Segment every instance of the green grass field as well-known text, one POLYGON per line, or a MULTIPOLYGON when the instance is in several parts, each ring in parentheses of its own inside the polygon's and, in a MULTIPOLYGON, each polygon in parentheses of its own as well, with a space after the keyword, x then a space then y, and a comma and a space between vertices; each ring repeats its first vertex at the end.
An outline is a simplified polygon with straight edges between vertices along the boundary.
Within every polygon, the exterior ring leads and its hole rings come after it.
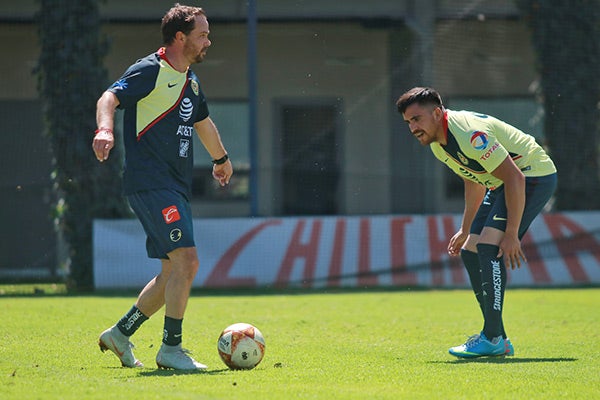
POLYGON ((514 357, 458 360, 447 354, 448 347, 459 344, 481 328, 481 319, 472 293, 466 290, 446 291, 404 291, 288 292, 228 295, 221 293, 193 293, 184 323, 184 346, 193 351, 195 358, 209 366, 206 373, 182 373, 155 369, 154 356, 161 342, 162 313, 155 315, 133 337, 137 357, 147 365, 142 369, 123 369, 115 356, 98 351, 97 339, 100 332, 115 322, 135 301, 135 293, 124 296, 67 296, 58 294, 14 295, 14 289, 0 287, 0 399, 405 399, 555 399, 559 398, 586 399, 600 398, 600 289, 531 290, 509 289, 506 296, 505 325, 517 352, 514 357), (217 336, 224 327, 235 322, 253 322, 263 333, 267 343, 266 354, 261 364, 252 371, 230 371, 223 366, 216 349, 217 336))

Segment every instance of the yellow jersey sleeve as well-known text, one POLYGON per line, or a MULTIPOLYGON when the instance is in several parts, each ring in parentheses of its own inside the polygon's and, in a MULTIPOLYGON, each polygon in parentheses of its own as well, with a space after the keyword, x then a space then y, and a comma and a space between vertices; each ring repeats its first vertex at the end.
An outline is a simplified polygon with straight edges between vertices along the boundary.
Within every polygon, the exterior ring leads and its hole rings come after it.
POLYGON ((465 111, 458 111, 446 110, 447 128, 447 144, 432 143, 431 149, 435 156, 443 162, 459 176, 476 182, 492 189, 502 185, 502 181, 491 174, 509 155, 525 176, 544 176, 556 172, 554 164, 541 146, 537 143, 533 137, 506 123, 491 116, 465 111))

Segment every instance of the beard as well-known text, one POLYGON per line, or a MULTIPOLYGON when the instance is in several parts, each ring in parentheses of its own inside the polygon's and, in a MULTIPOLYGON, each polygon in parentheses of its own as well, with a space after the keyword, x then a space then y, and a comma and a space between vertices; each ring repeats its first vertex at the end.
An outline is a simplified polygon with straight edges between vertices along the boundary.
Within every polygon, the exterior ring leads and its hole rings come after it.
POLYGON ((184 49, 184 53, 188 56, 188 59, 192 60, 192 64, 200 63, 203 61, 206 54, 207 48, 203 48, 200 52, 198 52, 194 49, 188 46, 187 45, 184 49))
POLYGON ((200 53, 196 54, 194 58, 194 63, 200 63, 203 61, 206 54, 206 49, 203 49, 200 53))

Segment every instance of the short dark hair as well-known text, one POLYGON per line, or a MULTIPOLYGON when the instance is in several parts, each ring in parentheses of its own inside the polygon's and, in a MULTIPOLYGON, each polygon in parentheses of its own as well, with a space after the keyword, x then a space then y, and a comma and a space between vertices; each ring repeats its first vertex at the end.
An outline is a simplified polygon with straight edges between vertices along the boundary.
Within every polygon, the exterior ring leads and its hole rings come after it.
POLYGON ((443 107, 441 96, 439 94, 435 89, 427 87, 414 87, 406 92, 397 100, 396 105, 399 113, 403 114, 410 105, 417 103, 420 105, 424 105, 431 104, 437 107, 443 107))
POLYGON ((206 15, 203 9, 199 7, 194 7, 183 5, 176 3, 164 16, 162 19, 161 28, 163 40, 163 44, 168 45, 173 43, 177 32, 181 31, 183 33, 187 35, 195 28, 195 17, 199 15, 206 15))

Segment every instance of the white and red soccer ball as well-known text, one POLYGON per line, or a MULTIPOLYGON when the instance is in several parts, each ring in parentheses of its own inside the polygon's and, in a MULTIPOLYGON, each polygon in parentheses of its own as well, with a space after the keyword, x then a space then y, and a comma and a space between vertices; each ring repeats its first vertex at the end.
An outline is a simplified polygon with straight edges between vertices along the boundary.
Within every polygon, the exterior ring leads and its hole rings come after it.
POLYGON ((264 355, 265 349, 265 341, 263 335, 257 328, 250 324, 244 323, 236 323, 225 328, 219 337, 217 346, 219 354, 224 363, 231 369, 251 369, 260 363, 264 355))

